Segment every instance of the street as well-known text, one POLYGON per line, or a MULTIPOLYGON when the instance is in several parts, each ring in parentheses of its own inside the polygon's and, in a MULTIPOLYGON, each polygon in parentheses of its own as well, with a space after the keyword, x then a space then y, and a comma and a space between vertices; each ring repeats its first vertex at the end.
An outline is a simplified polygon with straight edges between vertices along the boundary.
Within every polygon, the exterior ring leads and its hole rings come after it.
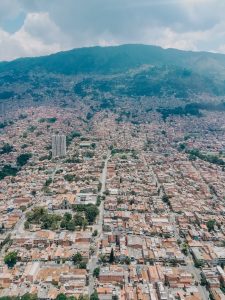
MULTIPOLYGON (((93 231, 96 230, 98 231, 98 235, 94 238, 93 245, 96 251, 95 251, 94 255, 90 258, 88 266, 89 272, 89 295, 91 295, 94 291, 94 282, 95 278, 93 277, 93 273, 94 269, 99 265, 97 265, 98 259, 98 245, 101 239, 103 230, 103 226, 104 206, 104 201, 101 201, 101 203, 99 207, 99 215, 97 221, 97 222, 93 227, 93 231)), ((99 193, 100 196, 103 196, 106 189, 107 171, 107 167, 111 154, 112 153, 108 150, 106 159, 105 159, 104 163, 104 167, 101 176, 100 180, 101 184, 101 189, 99 193)))

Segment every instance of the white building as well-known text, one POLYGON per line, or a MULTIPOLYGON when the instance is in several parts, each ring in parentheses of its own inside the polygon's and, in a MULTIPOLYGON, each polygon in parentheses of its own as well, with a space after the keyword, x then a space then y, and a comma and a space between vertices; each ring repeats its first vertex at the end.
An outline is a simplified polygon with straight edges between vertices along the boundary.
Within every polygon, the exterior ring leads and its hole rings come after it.
POLYGON ((90 193, 80 193, 76 195, 76 200, 75 204, 96 204, 97 199, 97 195, 90 193))
POLYGON ((66 156, 66 136, 64 135, 53 135, 52 140, 52 156, 53 158, 66 156))

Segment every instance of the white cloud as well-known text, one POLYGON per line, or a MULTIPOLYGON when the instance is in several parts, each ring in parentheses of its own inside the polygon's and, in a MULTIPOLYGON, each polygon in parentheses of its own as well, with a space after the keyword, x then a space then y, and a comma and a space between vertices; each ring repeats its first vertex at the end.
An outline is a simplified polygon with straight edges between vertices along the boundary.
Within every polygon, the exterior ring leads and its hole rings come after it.
POLYGON ((197 50, 216 51, 225 53, 224 47, 225 35, 225 24, 224 19, 225 1, 219 0, 99 0, 6 0, 0 0, 0 60, 26 56, 41 55, 77 47, 97 45, 107 46, 128 43, 136 43, 155 44, 167 48, 175 48, 187 50, 197 50), (21 11, 26 17, 23 26, 11 35, 4 26, 3 18, 11 22, 21 11))
POLYGON ((143 42, 147 44, 153 44, 158 45, 164 48, 175 48, 183 50, 203 51, 207 51, 225 53, 225 43, 224 45, 225 37, 225 21, 222 21, 207 29, 203 30, 193 30, 182 32, 184 31, 176 31, 169 27, 154 27, 148 28, 143 31, 141 35, 141 39, 136 42, 143 42))
POLYGON ((67 42, 65 38, 64 37, 65 35, 60 29, 50 18, 48 13, 44 12, 40 13, 28 13, 28 14, 24 22, 24 24, 22 30, 24 31, 34 38, 36 38, 40 39, 47 44, 55 43, 58 42, 62 42, 66 43, 67 42))
POLYGON ((16 0, 1 0, 0 5, 0 23, 5 19, 14 17, 15 16, 21 11, 21 7, 18 1, 16 0))
POLYGON ((7 32, 0 28, 0 60, 9 60, 17 58, 23 56, 35 56, 48 54, 70 48, 71 46, 69 40, 53 21, 50 20, 48 13, 28 13, 23 25, 17 32, 11 34, 7 32))
POLYGON ((196 37, 197 33, 183 33, 181 34, 174 31, 170 28, 166 28, 162 30, 161 35, 159 38, 152 42, 154 43, 161 46, 165 48, 175 48, 183 50, 197 50, 197 46, 195 44, 195 35, 196 37))

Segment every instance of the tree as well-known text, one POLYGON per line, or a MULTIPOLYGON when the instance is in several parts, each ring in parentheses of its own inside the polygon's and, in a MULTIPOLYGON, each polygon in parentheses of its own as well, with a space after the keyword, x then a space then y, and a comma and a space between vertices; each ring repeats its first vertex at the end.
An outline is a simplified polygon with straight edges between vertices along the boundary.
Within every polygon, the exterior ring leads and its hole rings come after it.
POLYGON ((102 183, 100 181, 98 184, 98 192, 100 192, 102 187, 102 183))
POLYGON ((56 297, 56 300, 67 300, 67 298, 65 294, 61 293, 56 297))
POLYGON ((107 196, 110 195, 110 191, 108 189, 103 193, 107 196))
POLYGON ((203 262, 199 260, 195 260, 195 267, 198 268, 202 267, 204 264, 203 262))
POLYGON ((206 225, 207 225, 208 231, 210 232, 214 230, 214 228, 216 221, 214 220, 209 220, 206 225))
POLYGON ((89 297, 86 295, 80 295, 78 299, 79 300, 89 300, 89 297))
POLYGON ((91 300, 99 300, 99 298, 96 290, 95 289, 94 293, 91 294, 90 299, 91 300))
POLYGON ((178 238, 177 242, 179 246, 181 245, 182 241, 179 239, 178 238))
POLYGON ((99 214, 99 210, 98 210, 97 206, 93 205, 87 205, 85 212, 86 217, 90 225, 91 224, 95 221, 96 216, 99 214))
POLYGON ((89 112, 88 112, 86 118, 88 120, 89 120, 94 116, 89 112))
POLYGON ((32 189, 31 194, 34 198, 35 197, 37 193, 34 189, 33 191, 32 189))
POLYGON ((173 267, 177 266, 178 263, 176 259, 171 259, 170 262, 173 267))
POLYGON ((66 229, 70 231, 75 231, 76 227, 75 222, 72 220, 68 222, 66 226, 66 229))
POLYGON ((0 152, 0 154, 7 154, 13 151, 13 146, 7 143, 8 144, 4 144, 0 152))
POLYGON ((215 299, 211 292, 209 294, 209 299, 211 300, 215 300, 215 299))
POLYGON ((88 221, 86 219, 86 217, 83 221, 82 227, 83 225, 83 230, 85 231, 88 225, 88 221))
POLYGON ((82 255, 80 254, 82 253, 77 252, 77 253, 73 255, 72 259, 75 265, 81 263, 83 259, 82 255))
POLYGON ((186 144, 182 143, 180 143, 178 147, 178 150, 181 151, 185 150, 186 146, 186 144))
POLYGON ((62 228, 66 228, 67 222, 66 224, 66 220, 63 219, 60 224, 61 229, 62 228))
POLYGON ((13 167, 10 165, 4 165, 2 169, 0 171, 0 180, 1 180, 8 176, 15 176, 17 175, 18 169, 13 167))
POLYGON ((60 227, 62 228, 66 228, 68 230, 74 231, 75 229, 75 223, 73 219, 72 220, 72 215, 70 213, 66 212, 63 217, 62 222, 61 220, 60 227))
POLYGON ((169 198, 165 193, 162 197, 162 200, 163 202, 168 204, 169 202, 169 198))
POLYGON ((83 213, 84 213, 87 220, 89 224, 92 224, 95 220, 98 214, 99 214, 99 210, 96 205, 92 204, 84 205, 81 204, 77 205, 73 205, 73 210, 81 214, 76 214, 74 217, 76 225, 77 226, 83 226, 83 218, 84 220, 83 213), (81 224, 78 224, 79 223, 81 224))
POLYGON ((22 166, 26 165, 29 160, 32 156, 32 154, 30 153, 26 153, 19 155, 17 158, 17 165, 22 167, 22 166))
POLYGON ((207 285, 207 281, 205 277, 202 277, 200 283, 202 286, 206 286, 207 285))
POLYGON ((99 261, 103 263, 106 263, 108 261, 106 255, 102 254, 99 256, 99 261))
POLYGON ((45 187, 51 186, 50 185, 52 182, 52 180, 53 179, 49 178, 45 181, 45 187))
POLYGON ((0 300, 37 300, 38 298, 36 294, 31 294, 27 293, 21 296, 22 297, 16 296, 18 297, 14 296, 6 296, 0 297, 0 300))
POLYGON ((82 215, 82 214, 79 213, 75 215, 74 218, 75 225, 78 226, 82 227, 83 225, 83 219, 84 219, 82 215))
POLYGON ((29 223, 34 224, 41 224, 41 227, 44 229, 50 229, 55 230, 58 228, 59 222, 60 222, 62 218, 60 215, 54 214, 49 214, 47 210, 45 208, 41 207, 36 207, 26 214, 27 220, 29 223))
POLYGON ((188 250, 185 246, 183 249, 182 247, 182 251, 185 256, 189 255, 188 254, 188 250))
POLYGON ((29 229, 30 225, 31 224, 27 221, 25 221, 24 225, 24 229, 27 230, 29 229))
POLYGON ((101 204, 101 196, 98 195, 96 203, 97 206, 100 206, 101 204))
POLYGON ((98 234, 98 230, 94 230, 93 234, 91 235, 94 237, 96 237, 98 234))
POLYGON ((76 176, 72 174, 66 174, 64 177, 65 180, 69 182, 71 182, 75 181, 76 176))
POLYGON ((57 119, 56 117, 50 117, 52 118, 48 118, 45 120, 49 123, 54 123, 58 120, 57 119))
POLYGON ((36 294, 32 295, 34 294, 25 293, 27 294, 24 294, 21 298, 21 300, 37 300, 38 298, 36 294))
POLYGON ((131 261, 130 257, 126 256, 125 261, 126 264, 129 265, 131 261))
POLYGON ((5 256, 4 260, 5 264, 8 264, 6 265, 10 268, 13 268, 17 262, 18 257, 17 256, 17 252, 13 251, 14 252, 10 252, 5 256))
POLYGON ((94 269, 93 274, 94 277, 98 278, 100 273, 100 268, 98 267, 94 269))
POLYGON ((112 263, 115 261, 114 252, 113 248, 111 248, 110 259, 109 257, 109 262, 112 263))
POLYGON ((81 263, 80 261, 79 268, 80 269, 86 269, 87 268, 87 264, 83 261, 81 263))

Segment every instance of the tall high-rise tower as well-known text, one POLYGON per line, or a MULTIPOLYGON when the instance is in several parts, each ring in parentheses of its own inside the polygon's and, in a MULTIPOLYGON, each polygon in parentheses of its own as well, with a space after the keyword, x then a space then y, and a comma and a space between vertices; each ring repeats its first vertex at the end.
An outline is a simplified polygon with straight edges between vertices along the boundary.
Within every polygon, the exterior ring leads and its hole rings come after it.
POLYGON ((66 156, 66 136, 64 135, 53 135, 52 140, 52 156, 53 158, 66 156))
POLYGON ((6 112, 6 107, 5 103, 1 102, 0 103, 0 117, 4 117, 6 112))

